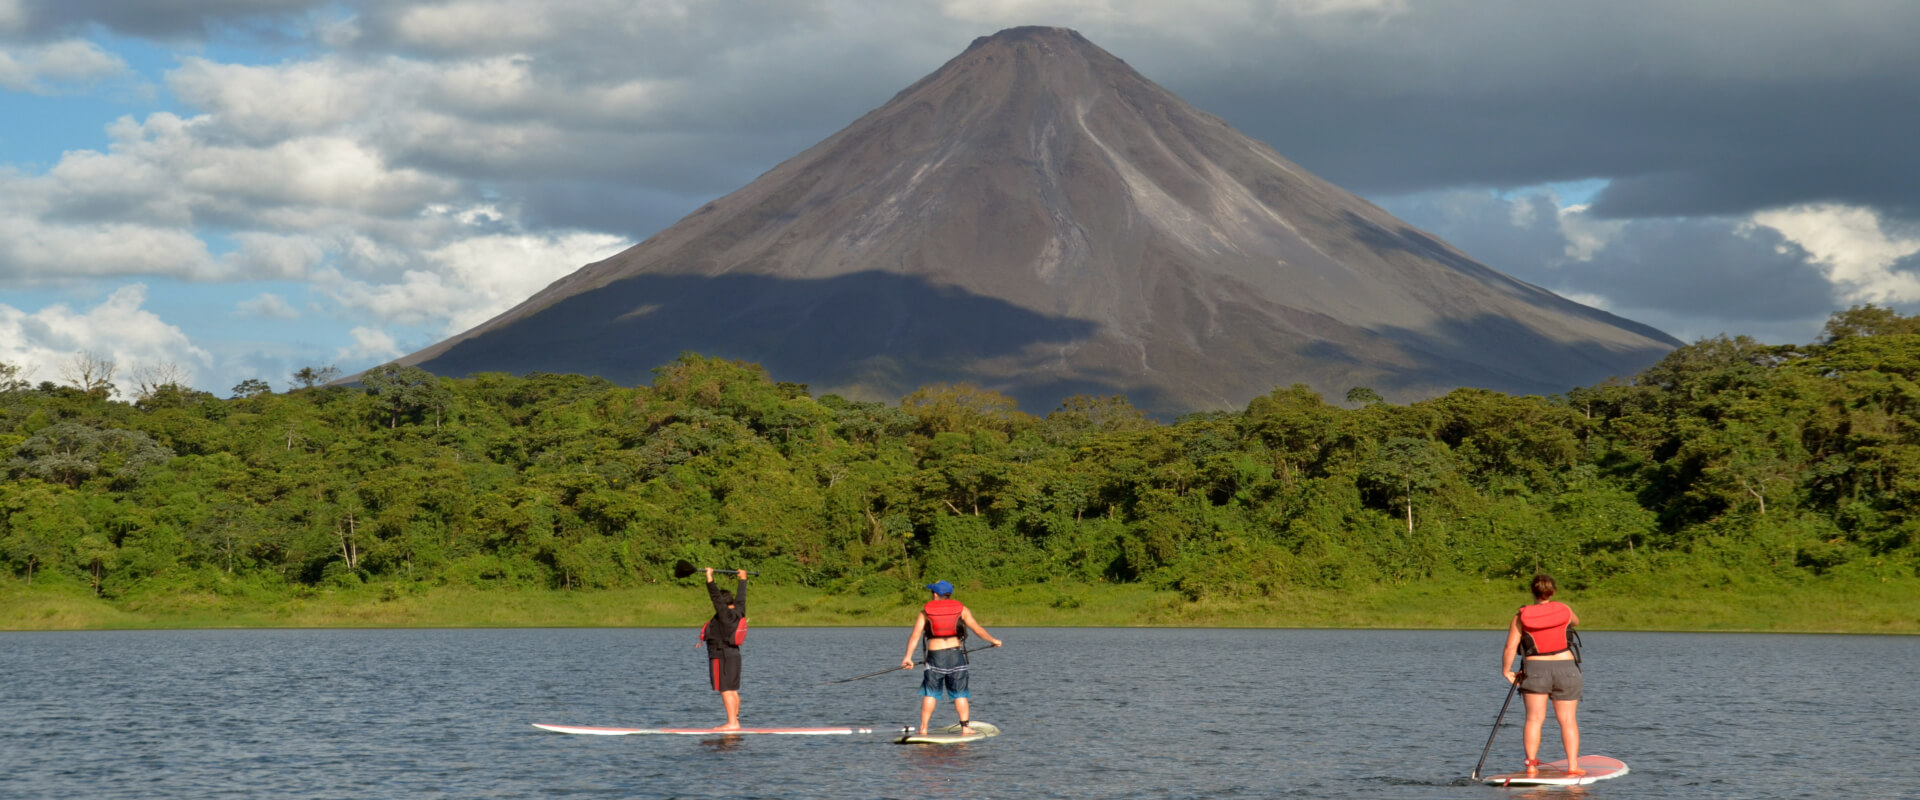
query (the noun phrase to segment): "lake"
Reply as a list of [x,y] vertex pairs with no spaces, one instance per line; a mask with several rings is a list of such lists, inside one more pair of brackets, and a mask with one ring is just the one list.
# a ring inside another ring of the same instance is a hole
[[[1099,798],[1497,798],[1511,793],[1466,782],[1507,690],[1495,669],[1504,632],[992,628],[1008,645],[973,656],[974,717],[1003,727],[1001,737],[955,747],[896,746],[884,736],[573,736],[537,731],[530,722],[631,726],[710,726],[724,720],[692,629],[310,630],[0,633],[0,798]],[[1633,774],[1582,790],[1530,790],[1528,798],[1919,798],[1920,637],[1587,633],[1582,752],[1623,758]],[[765,726],[855,724],[894,728],[917,719],[917,670],[838,685],[824,683],[896,665],[907,640],[904,623],[890,629],[754,629],[744,651],[743,724]],[[1488,773],[1515,768],[1522,759],[1517,699],[1488,761]],[[1561,758],[1556,728],[1549,722],[1542,756]],[[951,705],[942,703],[934,723],[953,722]]]

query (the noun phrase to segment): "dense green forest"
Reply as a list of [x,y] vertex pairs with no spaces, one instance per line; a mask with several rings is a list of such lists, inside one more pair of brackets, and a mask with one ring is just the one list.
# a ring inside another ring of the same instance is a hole
[[17,366],[0,365],[0,551],[8,585],[67,584],[114,602],[184,592],[296,594],[347,590],[398,596],[446,587],[582,590],[663,582],[676,559],[751,566],[771,585],[906,598],[929,575],[978,589],[1058,581],[1136,585],[1179,593],[1189,601],[1553,572],[1566,587],[1632,592],[1640,589],[1912,580],[1920,563],[1920,320],[1868,305],[1835,314],[1818,344],[1776,347],[1724,336],[1683,347],[1636,377],[1541,398],[1467,389],[1402,407],[1360,387],[1331,401],[1302,386],[1279,387],[1240,410],[1193,414],[1169,423],[1149,419],[1121,397],[1072,397],[1043,417],[1020,412],[1006,396],[967,385],[927,385],[893,405],[810,396],[806,386],[774,381],[757,365],[688,355],[657,369],[651,386],[625,387],[578,375],[436,377],[409,366],[376,367],[358,387],[324,386],[329,370],[303,369],[290,392],[251,379],[225,399],[167,382],[143,382],[137,397],[117,400],[100,362],[63,384],[24,381]]

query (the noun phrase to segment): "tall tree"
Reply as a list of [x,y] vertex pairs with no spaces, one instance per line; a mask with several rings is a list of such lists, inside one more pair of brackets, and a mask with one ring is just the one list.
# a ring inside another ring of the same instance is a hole
[[375,407],[386,414],[390,428],[397,428],[401,417],[431,411],[435,428],[439,428],[442,417],[452,401],[452,394],[444,385],[442,379],[418,367],[391,363],[371,368],[361,375],[361,382],[367,395],[374,400]]
[[1385,491],[1387,495],[1403,507],[1407,533],[1412,534],[1415,529],[1414,507],[1416,494],[1437,488],[1455,468],[1450,450],[1442,443],[1420,438],[1397,436],[1381,444],[1367,464],[1363,475]]

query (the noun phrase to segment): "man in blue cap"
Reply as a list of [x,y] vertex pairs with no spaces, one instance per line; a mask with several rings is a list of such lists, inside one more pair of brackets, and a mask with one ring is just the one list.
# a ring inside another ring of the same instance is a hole
[[923,606],[913,627],[901,669],[912,669],[914,651],[924,633],[926,637],[926,667],[920,692],[922,696],[919,733],[925,735],[933,711],[939,699],[952,698],[959,718],[962,735],[971,734],[967,663],[963,644],[968,629],[998,648],[1002,643],[977,622],[965,606],[951,598],[955,587],[945,579],[925,586],[934,596]]

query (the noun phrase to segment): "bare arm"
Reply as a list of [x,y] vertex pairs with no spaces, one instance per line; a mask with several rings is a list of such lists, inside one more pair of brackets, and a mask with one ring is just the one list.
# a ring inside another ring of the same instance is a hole
[[1519,617],[1516,613],[1510,624],[1502,651],[1501,662],[1501,672],[1510,683],[1516,681],[1516,675],[1512,668],[1514,655],[1520,643],[1521,631],[1519,623]]
[[963,609],[961,616],[963,622],[970,630],[979,636],[992,642],[994,647],[1002,646],[1002,641],[992,636],[985,628],[975,621],[969,609]]
[[919,612],[914,624],[902,663],[902,669],[910,669],[913,665],[913,654],[920,641],[926,626],[927,620],[924,612]]

